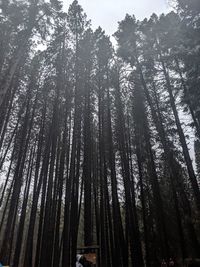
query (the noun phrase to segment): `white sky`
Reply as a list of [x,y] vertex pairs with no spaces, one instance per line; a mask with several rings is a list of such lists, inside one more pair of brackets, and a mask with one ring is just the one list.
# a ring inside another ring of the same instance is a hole
[[[118,22],[125,18],[126,13],[131,15],[135,15],[137,19],[142,19],[149,16],[153,13],[159,14],[169,12],[169,5],[167,4],[167,0],[79,0],[79,4],[82,6],[84,10],[87,15],[88,19],[91,19],[94,30],[100,25],[104,31],[105,30],[106,34],[111,35],[116,31],[118,26]],[[64,10],[67,11],[68,7],[74,0],[63,0]]]

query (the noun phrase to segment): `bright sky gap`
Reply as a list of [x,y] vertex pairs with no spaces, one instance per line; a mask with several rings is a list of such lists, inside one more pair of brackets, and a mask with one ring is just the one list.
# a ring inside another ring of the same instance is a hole
[[[134,14],[137,19],[141,19],[151,16],[152,13],[160,14],[169,12],[170,8],[167,0],[151,0],[153,1],[147,0],[79,0],[79,4],[83,7],[84,11],[87,15],[88,19],[91,19],[93,29],[97,29],[99,25],[104,31],[105,29],[106,34],[111,35],[116,31],[118,26],[118,22],[124,18],[127,13],[132,15]],[[64,11],[67,11],[68,7],[74,0],[63,0]]]

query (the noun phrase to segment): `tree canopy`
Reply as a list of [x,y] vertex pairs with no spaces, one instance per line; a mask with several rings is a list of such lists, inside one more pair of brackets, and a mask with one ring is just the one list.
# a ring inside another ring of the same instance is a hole
[[117,42],[116,48],[101,27],[93,31],[90,21],[77,0],[70,5],[67,13],[63,12],[62,1],[26,0],[15,1],[9,0],[2,0],[0,4],[0,215],[0,262],[14,267],[75,266],[76,262],[77,247],[99,247],[98,262],[100,267],[159,266],[164,258],[167,262],[171,258],[176,262],[177,266],[181,266],[185,258],[200,258],[200,75],[200,6],[198,0],[176,0],[176,9],[167,14],[156,15],[140,20],[129,14],[119,23],[114,36]]

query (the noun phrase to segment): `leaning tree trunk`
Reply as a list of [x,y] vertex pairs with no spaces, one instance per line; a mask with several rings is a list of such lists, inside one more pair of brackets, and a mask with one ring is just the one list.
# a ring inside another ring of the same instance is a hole
[[176,124],[180,140],[183,151],[184,156],[190,180],[194,194],[195,199],[196,201],[196,205],[199,211],[200,211],[200,192],[197,180],[193,167],[192,163],[188,149],[186,141],[181,124],[176,106],[171,84],[169,75],[166,68],[164,61],[162,57],[162,55],[160,52],[160,60],[162,67],[163,72],[165,77],[166,83],[166,85],[168,92],[170,100],[170,102],[173,112],[175,119]]

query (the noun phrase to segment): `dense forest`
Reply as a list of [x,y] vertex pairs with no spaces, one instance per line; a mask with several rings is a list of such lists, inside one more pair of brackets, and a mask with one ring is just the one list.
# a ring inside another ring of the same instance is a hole
[[174,11],[158,16],[154,14],[149,18],[139,21],[132,15],[127,15],[119,24],[113,36],[118,44],[114,47],[110,39],[100,27],[94,31],[89,20],[77,0],[70,5],[68,12],[63,12],[62,1],[56,0],[1,0],[0,5],[0,262],[15,267],[70,267],[75,265],[78,246],[99,246],[99,267],[158,267],[163,259],[173,258],[178,266],[182,266],[184,258],[200,258],[200,5],[199,0],[178,0],[173,2]]

